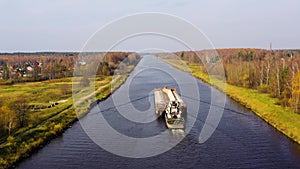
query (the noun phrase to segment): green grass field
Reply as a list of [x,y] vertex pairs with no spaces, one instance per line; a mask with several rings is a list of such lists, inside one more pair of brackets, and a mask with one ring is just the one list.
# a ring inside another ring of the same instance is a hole
[[72,93],[72,87],[71,78],[70,78],[59,81],[59,80],[52,81],[36,82],[23,83],[12,85],[5,86],[1,86],[0,91],[0,100],[2,100],[2,105],[9,105],[14,104],[15,101],[21,98],[26,101],[28,105],[33,105],[39,107],[43,107],[44,109],[36,111],[31,110],[29,114],[29,124],[34,123],[45,117],[50,115],[56,112],[63,107],[65,107],[65,105],[58,104],[56,107],[51,108],[44,108],[49,106],[50,106],[52,102],[56,102],[62,100],[66,100],[71,97]]
[[[9,105],[19,98],[23,98],[28,104],[42,107],[42,109],[35,110],[31,109],[29,111],[29,116],[28,123],[25,127],[16,129],[9,137],[2,137],[0,144],[0,169],[8,167],[19,160],[29,155],[34,150],[38,148],[43,144],[60,134],[76,120],[88,112],[91,102],[103,99],[110,95],[115,90],[125,81],[128,75],[117,75],[115,76],[102,76],[88,79],[92,82],[90,86],[82,89],[76,92],[76,97],[79,98],[76,103],[73,103],[72,86],[73,82],[75,86],[80,84],[71,78],[50,80],[51,81],[35,82],[21,83],[13,85],[1,86],[0,91],[0,100],[4,100],[2,104]],[[61,102],[53,107],[47,108],[54,102]],[[80,106],[73,106],[77,104]]]
[[278,101],[276,98],[272,98],[267,94],[260,93],[256,90],[239,87],[228,84],[221,81],[213,77],[210,77],[206,74],[200,71],[199,65],[187,65],[183,60],[176,60],[164,59],[162,60],[177,68],[192,73],[192,75],[202,80],[207,83],[212,85],[219,89],[225,93],[230,97],[241,104],[250,109],[256,114],[268,123],[287,136],[299,144],[300,144],[300,114],[293,113],[291,109],[287,109],[277,105]]

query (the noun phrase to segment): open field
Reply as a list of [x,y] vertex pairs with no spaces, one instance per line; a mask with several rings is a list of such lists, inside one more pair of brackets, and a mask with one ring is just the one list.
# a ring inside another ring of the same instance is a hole
[[226,83],[225,87],[222,86],[224,83],[217,79],[209,76],[199,70],[199,65],[195,64],[191,64],[187,65],[184,61],[180,60],[170,59],[164,59],[162,60],[173,66],[184,71],[191,72],[193,76],[197,77],[207,83],[212,85],[221,90],[225,93],[230,97],[241,104],[250,109],[256,114],[268,123],[291,139],[300,144],[300,115],[295,113],[289,108],[284,108],[277,104],[279,99],[270,97],[268,94],[259,93],[257,90],[234,86]]
[[[1,99],[6,101],[5,105],[11,105],[19,98],[23,98],[29,105],[33,105],[32,107],[40,108],[36,110],[32,109],[29,110],[28,125],[19,129],[14,130],[9,137],[5,136],[1,137],[1,143],[0,150],[1,154],[0,161],[0,168],[10,166],[18,160],[27,156],[33,151],[49,141],[51,139],[60,134],[75,121],[76,121],[78,116],[82,116],[88,111],[90,104],[98,99],[100,100],[105,98],[111,94],[115,90],[126,80],[127,75],[119,75],[115,76],[102,76],[89,80],[95,82],[95,92],[87,95],[89,86],[75,94],[83,98],[77,103],[73,103],[72,92],[72,78],[59,79],[48,81],[23,83],[10,86],[3,86],[0,90],[0,95]],[[80,109],[75,110],[73,104],[80,104]],[[51,107],[53,103],[58,104]]]
[[[134,53],[118,52],[111,52],[107,53],[85,53],[90,57],[88,62],[84,62],[75,57],[79,53],[32,53],[2,54],[0,60],[0,81],[1,85],[0,92],[0,169],[9,167],[23,158],[30,155],[32,152],[46,144],[53,138],[60,134],[77,120],[86,114],[92,106],[100,100],[105,99],[123,83],[140,59],[140,56]],[[82,73],[88,70],[95,70],[90,77]],[[76,71],[73,70],[77,67]]]

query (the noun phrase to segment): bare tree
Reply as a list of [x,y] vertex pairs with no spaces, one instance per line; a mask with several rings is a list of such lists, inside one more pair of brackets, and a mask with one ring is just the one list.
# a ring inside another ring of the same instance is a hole
[[11,103],[12,110],[15,110],[16,119],[17,121],[18,127],[23,127],[27,124],[29,108],[27,101],[25,98],[19,98],[15,100],[14,100],[12,105]]

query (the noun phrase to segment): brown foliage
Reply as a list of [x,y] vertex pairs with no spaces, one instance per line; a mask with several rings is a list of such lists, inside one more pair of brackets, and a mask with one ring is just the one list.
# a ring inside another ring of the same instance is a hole
[[[4,54],[0,54],[0,84],[11,84],[17,82],[25,82],[32,81],[49,80],[53,79],[69,77],[73,76],[75,66],[79,66],[85,67],[87,74],[96,74],[96,70],[99,75],[111,75],[121,62],[123,62],[128,65],[136,64],[140,57],[137,53],[122,52],[110,52],[106,53],[83,53],[79,55],[84,58],[83,60],[78,58],[79,53],[26,53]],[[85,64],[80,64],[84,59]]]
[[90,85],[90,81],[87,76],[83,76],[81,80],[80,81],[80,85],[84,87],[88,87]]
[[247,88],[256,89],[262,92],[271,94],[270,95],[279,99],[280,104],[286,107],[293,107],[295,112],[299,112],[297,106],[298,104],[295,85],[295,76],[299,70],[300,58],[300,50],[277,50],[253,49],[218,49],[214,50],[190,51],[179,52],[172,54],[158,54],[158,56],[166,58],[181,59],[187,61],[188,64],[200,63],[200,69],[210,73],[218,74],[221,71],[209,70],[214,65],[221,63],[223,64],[226,81],[230,84]]

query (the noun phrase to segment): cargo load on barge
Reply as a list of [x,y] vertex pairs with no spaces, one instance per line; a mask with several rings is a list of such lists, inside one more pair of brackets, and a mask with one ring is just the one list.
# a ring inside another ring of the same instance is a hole
[[185,124],[185,119],[187,111],[187,107],[177,92],[176,88],[169,88],[163,87],[165,88],[158,88],[154,89],[155,107],[156,114],[159,118],[161,116],[165,118],[166,126],[171,129],[183,129]]

